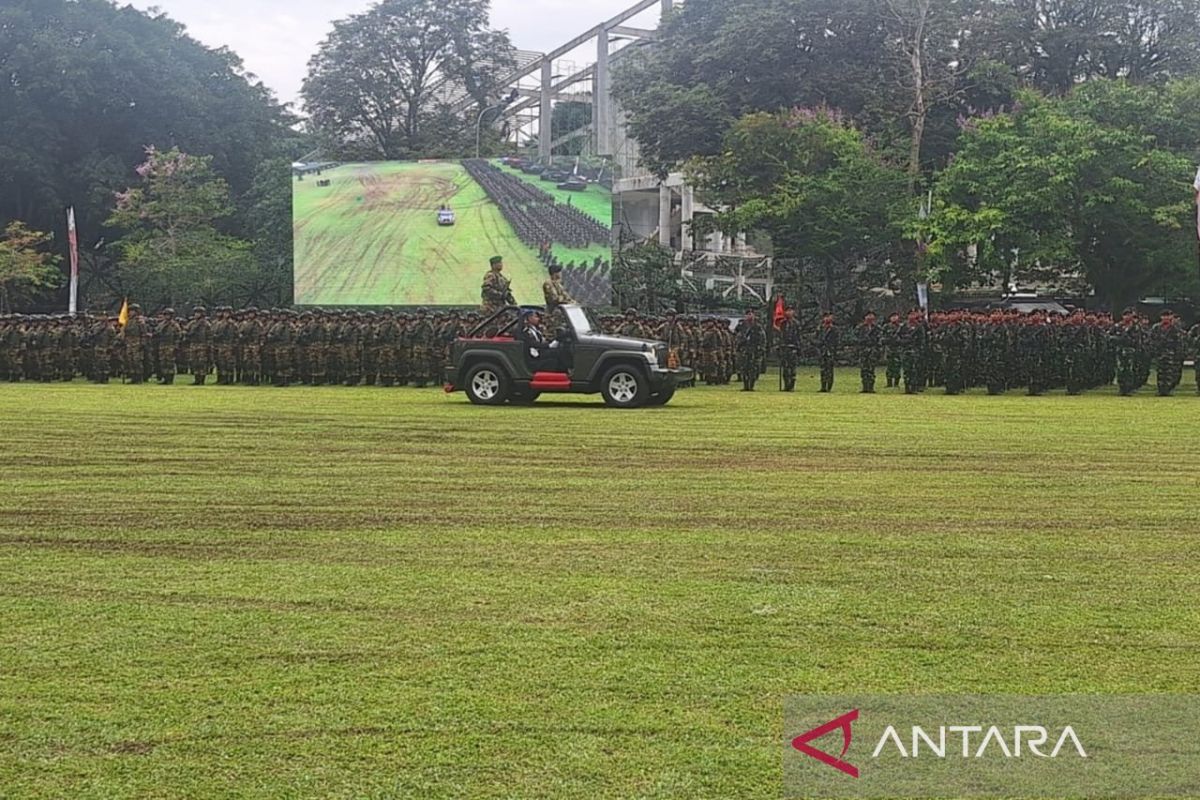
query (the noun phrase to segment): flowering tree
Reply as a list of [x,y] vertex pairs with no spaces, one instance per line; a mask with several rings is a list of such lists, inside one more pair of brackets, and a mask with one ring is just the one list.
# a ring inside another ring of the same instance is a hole
[[217,226],[233,213],[227,183],[213,173],[209,158],[192,156],[175,149],[163,152],[148,146],[145,161],[135,169],[142,182],[116,195],[116,208],[107,223],[126,231],[116,245],[121,256],[120,276],[125,292],[147,302],[171,304],[186,300],[212,301],[231,298],[252,268],[250,244],[222,233]]
[[51,238],[49,234],[33,230],[17,220],[8,224],[0,238],[0,313],[7,313],[15,303],[25,299],[27,295],[39,289],[52,287],[58,284],[60,276],[55,268],[58,258],[44,250]]

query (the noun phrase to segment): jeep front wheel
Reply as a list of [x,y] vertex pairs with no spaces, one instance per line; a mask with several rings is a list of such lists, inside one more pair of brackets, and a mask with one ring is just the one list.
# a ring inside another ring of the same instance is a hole
[[491,364],[480,364],[470,369],[466,379],[466,393],[472,403],[482,405],[500,405],[507,401],[510,392],[508,379],[499,368]]
[[612,407],[621,408],[634,408],[643,404],[648,393],[645,379],[637,369],[627,366],[617,366],[606,373],[601,383],[601,392],[606,404]]

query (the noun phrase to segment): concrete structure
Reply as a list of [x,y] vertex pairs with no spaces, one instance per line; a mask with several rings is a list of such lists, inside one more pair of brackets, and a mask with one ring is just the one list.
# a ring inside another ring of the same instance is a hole
[[[652,47],[658,32],[625,24],[658,5],[663,17],[673,12],[674,0],[640,0],[627,9],[545,54],[519,52],[518,67],[504,80],[505,92],[516,88],[518,99],[507,105],[491,124],[498,127],[506,124],[518,145],[537,137],[538,159],[549,164],[556,147],[584,136],[587,140],[585,154],[611,160],[614,176],[614,249],[654,239],[678,253],[682,280],[687,284],[722,291],[730,297],[769,299],[773,288],[771,260],[748,247],[744,236],[730,237],[717,233],[697,241],[691,226],[697,217],[714,212],[697,201],[693,188],[686,184],[682,173],[672,173],[663,181],[641,166],[637,143],[627,133],[626,116],[612,95],[612,70],[622,59],[635,56],[641,48]],[[585,102],[592,106],[592,124],[553,140],[549,134],[555,102]],[[564,59],[595,42],[595,62],[581,67]],[[450,107],[465,112],[474,102],[465,97]]]

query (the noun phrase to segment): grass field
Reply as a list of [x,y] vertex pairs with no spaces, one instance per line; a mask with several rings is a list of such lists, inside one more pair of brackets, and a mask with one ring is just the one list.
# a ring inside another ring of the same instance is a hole
[[[500,211],[458,163],[385,162],[370,164],[348,164],[293,183],[294,259],[296,303],[303,305],[337,306],[344,305],[479,305],[481,284],[491,255],[502,255],[518,301],[541,303],[545,271],[533,250],[522,243]],[[438,227],[435,212],[445,202],[456,211],[457,221],[454,227]],[[333,184],[323,189],[316,183],[325,178]]]
[[819,395],[811,368],[798,395],[703,388],[681,392],[668,408],[621,413],[583,397],[526,408],[479,409],[431,390],[0,385],[4,479],[0,491],[0,788],[4,798],[66,797],[619,798],[777,798],[781,795],[782,702],[790,692],[1166,692],[1200,687],[1199,398],[857,395],[846,371],[834,395]]

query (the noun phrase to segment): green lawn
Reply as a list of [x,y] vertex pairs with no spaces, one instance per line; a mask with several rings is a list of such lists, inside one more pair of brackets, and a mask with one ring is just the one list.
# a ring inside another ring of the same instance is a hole
[[[518,301],[541,304],[545,271],[534,250],[521,242],[501,212],[457,162],[386,162],[367,164],[348,164],[293,183],[294,243],[296,301],[303,305],[449,305],[468,306],[480,304],[480,286],[491,256],[502,255]],[[444,202],[456,211],[457,223],[452,227],[438,227],[436,213]],[[318,187],[320,179],[330,179],[331,187]]]
[[628,798],[778,798],[781,794],[782,702],[790,692],[1192,692],[1200,683],[1199,398],[1019,396],[859,395],[844,371],[835,395],[819,395],[809,368],[796,395],[703,388],[681,392],[668,408],[614,413],[583,397],[526,408],[479,409],[433,390],[0,385],[0,418],[5,420],[0,494],[0,797]]

